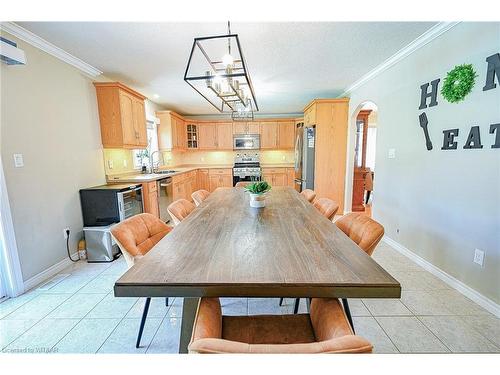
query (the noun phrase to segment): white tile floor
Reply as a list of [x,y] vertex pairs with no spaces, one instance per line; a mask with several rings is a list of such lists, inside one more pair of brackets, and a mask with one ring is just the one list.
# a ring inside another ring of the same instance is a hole
[[[112,290],[114,282],[126,269],[125,261],[121,259],[111,264],[90,264],[80,261],[60,273],[69,275],[47,290],[34,289],[17,298],[9,299],[0,304],[0,348],[3,352],[116,353],[177,353],[182,311],[182,298],[170,299],[170,306],[166,307],[164,298],[153,299],[143,335],[141,348],[136,349],[135,345],[144,299],[132,298],[114,298]],[[350,304],[356,332],[372,342],[376,353],[395,353],[500,352],[500,320],[447,285],[384,243],[380,243],[372,257],[401,283],[403,291],[401,299],[351,299]],[[222,299],[223,313],[229,315],[269,313],[275,314],[292,313],[294,300],[286,298],[284,306],[280,307],[277,299]],[[301,300],[300,310],[305,312],[305,301]]]

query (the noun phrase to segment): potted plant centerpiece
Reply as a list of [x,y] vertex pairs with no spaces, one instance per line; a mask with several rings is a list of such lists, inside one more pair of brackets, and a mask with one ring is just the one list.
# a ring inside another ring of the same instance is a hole
[[250,206],[256,208],[261,208],[265,207],[265,203],[266,193],[271,190],[271,186],[265,181],[256,182],[245,187],[245,188],[250,194]]

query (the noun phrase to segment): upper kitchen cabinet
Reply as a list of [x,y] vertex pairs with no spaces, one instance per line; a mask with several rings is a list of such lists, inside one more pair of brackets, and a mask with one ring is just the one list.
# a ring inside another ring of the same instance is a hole
[[260,134],[260,129],[259,122],[233,122],[233,134]]
[[217,149],[217,130],[215,124],[211,123],[204,123],[200,122],[198,126],[199,130],[199,150],[213,150]]
[[144,96],[137,92],[118,82],[94,82],[97,96],[102,143],[104,148],[125,148],[134,149],[147,147],[147,135]]
[[216,123],[217,147],[218,150],[233,150],[233,128],[232,123],[228,122],[229,123]]
[[260,149],[277,149],[278,145],[279,129],[278,122],[274,121],[268,121],[264,122],[260,122]]
[[290,149],[294,149],[295,133],[295,120],[287,120],[285,121],[280,121],[278,128],[278,148],[283,150]]
[[[156,116],[160,119],[160,123],[158,126],[158,144],[160,150],[172,150],[185,151],[187,147],[187,129],[185,120],[178,114],[172,111],[157,111]],[[196,132],[199,133],[199,127]]]
[[315,124],[315,152],[314,189],[318,196],[332,199],[339,204],[339,214],[343,214],[344,210],[344,205],[346,161],[348,122],[349,99],[345,98],[339,99],[321,99],[313,100],[304,110],[304,123],[309,127]]

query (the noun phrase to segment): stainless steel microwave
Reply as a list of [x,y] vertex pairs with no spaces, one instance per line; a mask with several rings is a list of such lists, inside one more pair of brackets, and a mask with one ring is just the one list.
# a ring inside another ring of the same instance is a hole
[[260,134],[236,134],[233,138],[233,150],[256,150],[260,149]]

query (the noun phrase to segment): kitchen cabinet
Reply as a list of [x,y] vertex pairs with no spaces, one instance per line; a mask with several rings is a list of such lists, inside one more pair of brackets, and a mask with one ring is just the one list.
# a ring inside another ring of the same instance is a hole
[[233,150],[233,140],[232,123],[216,123],[216,137],[217,141],[216,142],[218,150]]
[[199,141],[198,132],[198,126],[196,123],[192,122],[185,122],[186,129],[187,143],[187,149],[191,150],[192,149],[198,149],[198,139]]
[[144,212],[152,214],[158,217],[160,216],[159,212],[158,197],[157,185],[157,181],[153,181],[146,183],[142,184],[143,196]]
[[273,187],[285,186],[289,186],[288,175],[287,168],[262,168],[262,172],[263,180],[269,183]]
[[209,169],[198,169],[197,172],[197,190],[203,189],[204,190],[210,191],[210,190]]
[[104,148],[123,148],[134,149],[147,147],[147,139],[146,120],[144,102],[145,97],[139,93],[118,82],[94,82],[98,104],[98,108],[102,143]]
[[278,149],[278,136],[279,132],[278,122],[274,121],[268,121],[264,122],[260,122],[260,149]]
[[203,150],[212,150],[217,149],[217,130],[215,124],[211,123],[198,123],[199,135],[199,144],[198,149]]
[[220,187],[233,187],[232,169],[228,168],[221,169],[217,169],[213,168],[214,169],[209,169],[209,187],[210,187],[209,191],[212,192],[216,189]]
[[179,115],[171,111],[157,111],[156,115],[160,120],[158,127],[158,143],[160,151],[164,151],[166,150],[171,151],[175,150],[180,151],[185,151],[187,148],[187,129],[185,120]]
[[292,121],[280,121],[278,127],[278,148],[282,150],[290,149],[294,149],[295,137],[295,121],[291,120]]
[[180,199],[184,199],[192,201],[191,194],[197,190],[197,174],[196,170],[192,171],[173,176],[172,179],[172,185],[173,201]]
[[233,122],[233,134],[260,134],[260,127],[259,122]]
[[338,99],[321,99],[313,100],[304,110],[304,123],[307,125],[315,125],[316,132],[315,143],[315,159],[314,182],[314,189],[318,197],[325,197],[333,200],[339,204],[338,214],[342,215],[344,211],[346,160],[347,142],[349,98],[340,98]]
[[295,184],[294,180],[295,178],[295,172],[294,168],[286,168],[287,178],[287,186],[294,188]]

